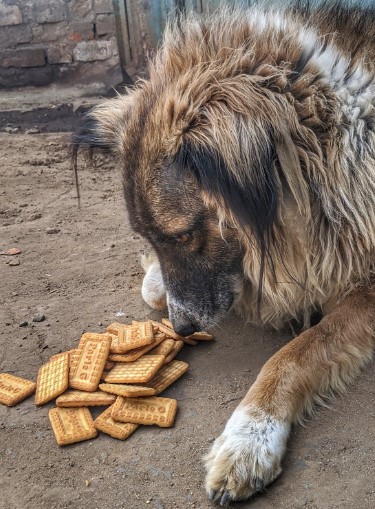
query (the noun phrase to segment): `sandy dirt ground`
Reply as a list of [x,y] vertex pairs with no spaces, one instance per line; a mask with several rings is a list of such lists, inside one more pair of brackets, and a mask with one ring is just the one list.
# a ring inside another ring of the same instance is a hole
[[[138,255],[146,243],[130,230],[122,197],[119,173],[104,160],[95,169],[81,168],[82,209],[78,210],[72,173],[69,167],[67,134],[0,134],[0,250],[16,246],[23,252],[16,257],[0,256],[0,370],[35,380],[39,366],[53,354],[73,348],[84,331],[103,331],[106,325],[117,319],[116,313],[123,312],[122,320],[161,318],[160,314],[149,309],[140,297],[141,271]],[[164,393],[180,402],[175,428],[142,427],[124,443],[103,434],[93,440],[61,448],[56,445],[47,414],[53,403],[36,408],[32,397],[12,409],[0,405],[0,508],[5,509],[73,508],[78,509],[208,509],[213,506],[208,502],[203,487],[204,472],[202,458],[266,360],[291,338],[289,334],[246,326],[232,315],[228,317],[215,332],[216,341],[194,347],[185,347],[178,357],[190,363],[189,372]],[[371,509],[375,507],[375,410],[374,406],[375,376],[371,365],[345,396],[332,402],[331,409],[323,409],[304,427],[296,427],[292,433],[282,475],[266,493],[249,502],[232,506],[244,509]],[[38,323],[31,322],[35,313],[43,313],[47,319]],[[19,261],[19,265],[9,265],[10,259]],[[103,409],[95,409],[95,416]]]

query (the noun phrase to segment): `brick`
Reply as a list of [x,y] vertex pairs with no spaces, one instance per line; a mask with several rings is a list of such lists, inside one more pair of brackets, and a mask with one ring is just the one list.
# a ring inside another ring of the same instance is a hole
[[62,46],[54,45],[56,46],[52,46],[48,47],[47,52],[47,60],[49,64],[71,63],[72,61],[72,52],[67,48],[63,46]]
[[95,14],[93,10],[93,0],[69,0],[67,4],[68,7],[69,19],[76,20],[85,21],[89,21],[93,22],[94,20]]
[[91,22],[81,22],[79,23],[70,23],[69,26],[69,37],[68,35],[69,40],[75,42],[91,40],[94,38],[94,24]]
[[12,68],[6,69],[0,68],[0,86],[7,87],[34,86],[43,86],[51,83],[53,79],[52,69],[51,66],[43,66],[45,67],[23,68]]
[[101,14],[97,16],[96,23],[96,32],[98,36],[109,34],[115,34],[116,32],[116,24],[113,15],[109,15]]
[[32,38],[32,34],[30,26],[25,24],[19,24],[21,25],[16,25],[4,27],[0,27],[0,48],[5,49],[16,47],[17,44],[22,43],[26,43],[30,42]]
[[49,23],[37,25],[32,27],[33,42],[38,43],[54,42],[65,38],[69,28],[68,22],[64,21],[63,22]]
[[53,23],[62,21],[66,19],[66,9],[64,0],[38,0],[36,3],[35,1],[33,7],[33,11],[34,21],[40,23]]
[[94,11],[98,14],[112,13],[113,11],[113,7],[112,0],[94,0]]
[[114,49],[115,49],[113,41],[97,40],[93,40],[95,41],[81,42],[77,44],[73,51],[75,61],[88,62],[98,60],[104,60],[110,58],[114,53]]
[[30,67],[45,66],[45,57],[43,49],[17,49],[15,50],[7,50],[0,52],[0,66],[5,68],[14,67]]
[[23,20],[22,18],[22,14],[18,6],[14,5],[6,5],[2,2],[0,2],[0,26],[4,26],[15,25],[21,24]]

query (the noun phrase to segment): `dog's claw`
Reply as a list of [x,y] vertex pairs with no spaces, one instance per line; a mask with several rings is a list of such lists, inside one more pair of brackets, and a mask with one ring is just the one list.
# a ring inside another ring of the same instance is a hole
[[230,494],[228,490],[225,490],[220,500],[220,505],[223,506],[226,504],[230,497]]
[[209,500],[211,500],[211,501],[215,499],[216,493],[216,491],[212,489],[209,492],[208,497],[209,495]]
[[256,478],[255,481],[255,487],[256,493],[262,492],[264,489],[264,483],[262,479]]

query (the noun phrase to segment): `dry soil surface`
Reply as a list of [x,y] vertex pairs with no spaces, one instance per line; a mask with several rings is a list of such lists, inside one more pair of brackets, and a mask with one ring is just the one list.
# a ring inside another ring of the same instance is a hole
[[[0,342],[0,370],[35,380],[39,366],[53,354],[73,348],[84,331],[101,331],[122,312],[122,321],[162,316],[149,309],[140,297],[141,271],[138,254],[147,244],[129,228],[122,195],[119,173],[103,158],[94,170],[83,167],[81,173],[82,208],[78,210],[72,173],[69,166],[67,134],[12,134],[0,133],[1,178],[0,195],[0,251],[17,245],[23,252],[13,257],[0,256]],[[290,334],[248,327],[230,315],[215,332],[216,341],[194,347],[185,347],[179,357],[191,364],[188,373],[167,391],[165,395],[177,398],[180,410],[174,428],[142,427],[124,443],[103,434],[93,440],[61,448],[57,446],[48,419],[49,404],[36,409],[32,397],[12,409],[0,405],[0,507],[6,509],[72,508],[83,509],[169,509],[210,509],[203,487],[204,472],[202,458],[266,360],[290,338]],[[374,373],[370,366],[345,396],[331,403],[331,409],[322,409],[306,427],[296,427],[292,433],[282,475],[266,493],[249,502],[232,507],[259,509],[371,509],[375,507],[374,463],[375,445]],[[31,322],[35,313],[43,313],[47,319],[41,322]],[[17,259],[19,266],[7,262]]]

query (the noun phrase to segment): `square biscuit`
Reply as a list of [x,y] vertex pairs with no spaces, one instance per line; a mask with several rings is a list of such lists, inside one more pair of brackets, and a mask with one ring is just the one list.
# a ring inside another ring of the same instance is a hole
[[117,353],[114,353],[115,349],[116,351],[120,350],[117,347],[118,343],[115,342],[113,348],[111,346],[110,353],[108,359],[109,361],[120,362],[133,362],[138,359],[145,354],[165,340],[165,334],[156,334],[152,343],[148,345],[140,347],[134,349],[121,354]]
[[59,407],[72,407],[95,406],[101,406],[110,405],[115,402],[116,397],[113,395],[106,392],[101,391],[101,390],[93,392],[80,391],[76,390],[70,390],[72,391],[67,391],[56,399],[56,405]]
[[179,340],[174,342],[175,343],[171,352],[166,356],[165,361],[164,363],[167,364],[171,362],[182,348],[184,346],[184,342]]
[[151,388],[140,385],[120,384],[113,384],[105,383],[98,386],[103,391],[107,392],[113,395],[127,397],[131,397],[150,396],[155,395],[155,389]]
[[154,343],[154,334],[151,322],[149,321],[147,322],[142,322],[124,327],[118,330],[118,343],[116,347],[120,353],[124,353],[130,350],[144,346]]
[[131,363],[117,363],[113,369],[108,373],[104,379],[105,382],[110,383],[145,383],[152,379],[155,374],[164,363],[165,357],[161,355],[145,355]]
[[62,446],[94,438],[97,436],[97,431],[94,426],[94,422],[88,408],[54,408],[49,411],[49,417],[58,445]]
[[157,397],[125,398],[119,396],[113,406],[111,415],[113,420],[122,422],[147,425],[157,425],[160,427],[173,427],[175,417],[177,410],[177,401],[173,399]]
[[105,337],[98,338],[92,338],[88,337],[79,347],[80,352],[77,360],[77,364],[75,370],[72,375],[70,381],[70,388],[91,392],[96,391],[100,381],[107,359],[111,342],[111,338],[106,337],[108,335],[101,335]]
[[35,392],[36,383],[30,381],[7,373],[0,373],[0,403],[4,404],[8,406],[13,406],[22,401]]
[[137,424],[117,422],[112,419],[111,414],[113,409],[113,405],[100,414],[94,422],[95,428],[113,437],[122,440],[126,439],[140,426]]
[[58,355],[53,359],[41,366],[38,373],[36,390],[35,401],[36,405],[41,405],[55,398],[64,392],[68,388],[69,380],[69,353],[66,352]]
[[162,366],[161,368],[151,380],[146,385],[146,386],[155,390],[155,395],[158,395],[178,379],[186,372],[188,368],[188,364],[183,361],[174,360],[169,363]]

